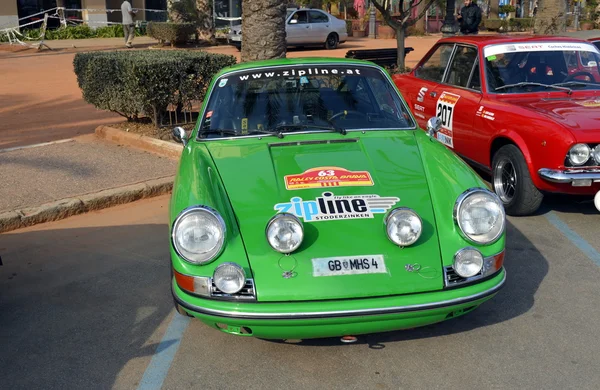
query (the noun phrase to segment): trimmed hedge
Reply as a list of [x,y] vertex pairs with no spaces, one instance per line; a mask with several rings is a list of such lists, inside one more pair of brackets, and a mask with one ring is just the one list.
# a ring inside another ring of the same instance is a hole
[[186,105],[192,101],[202,101],[208,85],[212,77],[223,68],[237,63],[235,57],[219,54],[178,50],[172,51],[149,50],[147,51],[129,51],[76,53],[73,63],[79,86],[82,90],[84,99],[98,108],[115,112],[132,120],[136,120],[143,115],[149,116],[157,127],[160,125],[170,103],[178,106]]
[[191,35],[196,34],[196,26],[192,23],[182,23],[160,22],[149,22],[147,26],[147,35],[158,40],[162,44],[166,42],[170,42],[172,47],[173,46],[178,43],[185,43]]

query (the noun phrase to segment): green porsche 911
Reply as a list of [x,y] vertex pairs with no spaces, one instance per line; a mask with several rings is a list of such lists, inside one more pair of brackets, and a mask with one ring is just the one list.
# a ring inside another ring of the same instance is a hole
[[417,327],[464,315],[495,295],[504,284],[505,214],[501,201],[472,170],[433,136],[441,128],[438,118],[430,119],[427,132],[420,129],[386,71],[372,63],[343,59],[306,58],[244,63],[223,70],[212,79],[195,128],[189,135],[180,127],[172,133],[184,146],[170,204],[170,253],[172,265],[172,292],[178,313],[198,318],[206,324],[227,333],[271,339],[302,339],[326,337],[345,337],[351,341],[356,335]]

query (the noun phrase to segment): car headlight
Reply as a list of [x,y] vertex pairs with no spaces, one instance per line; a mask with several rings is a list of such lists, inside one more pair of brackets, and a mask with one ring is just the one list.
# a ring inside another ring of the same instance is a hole
[[246,278],[245,273],[241,266],[235,263],[228,262],[219,265],[215,270],[213,276],[213,281],[216,287],[221,291],[227,294],[234,294],[240,291],[244,286],[246,282]]
[[592,155],[596,163],[600,165],[600,144],[599,144],[593,149],[592,154]]
[[422,221],[415,211],[407,208],[396,208],[389,213],[385,220],[386,229],[388,237],[395,244],[402,247],[414,244],[420,237],[422,230]]
[[473,188],[460,195],[455,204],[454,211],[454,219],[466,239],[474,243],[486,245],[494,242],[498,240],[504,231],[505,227],[505,210],[499,198],[495,194],[488,190],[481,188]]
[[458,275],[464,278],[468,278],[477,275],[482,269],[484,261],[482,254],[478,250],[474,248],[462,248],[454,257],[453,268]]
[[589,146],[586,144],[581,143],[573,146],[569,151],[568,156],[569,160],[573,165],[578,166],[585,164],[589,160],[591,152]]
[[295,215],[287,213],[280,213],[273,217],[268,223],[266,233],[268,241],[272,248],[281,253],[290,253],[297,249],[302,243],[304,234],[303,229],[303,225]]
[[216,258],[220,253],[224,245],[226,230],[225,224],[218,212],[208,207],[202,206],[194,206],[183,211],[177,218],[173,226],[172,235],[172,242],[177,253],[185,260],[194,264],[204,264]]

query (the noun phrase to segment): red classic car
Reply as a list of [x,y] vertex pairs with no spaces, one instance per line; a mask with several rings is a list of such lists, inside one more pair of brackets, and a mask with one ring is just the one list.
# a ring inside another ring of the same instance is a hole
[[[394,82],[408,102],[421,127],[425,126],[429,117],[438,117],[442,127],[435,134],[436,138],[473,165],[491,174],[491,182],[495,191],[503,202],[507,212],[512,215],[526,215],[535,212],[541,204],[545,192],[592,195],[600,190],[600,52],[592,43],[579,39],[564,37],[515,36],[458,36],[439,40],[412,72],[393,76]],[[584,65],[579,64],[579,59],[585,59]]]

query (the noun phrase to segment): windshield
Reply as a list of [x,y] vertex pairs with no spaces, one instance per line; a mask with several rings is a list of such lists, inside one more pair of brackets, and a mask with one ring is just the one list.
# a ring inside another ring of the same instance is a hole
[[393,85],[381,70],[373,67],[341,64],[337,66],[320,65],[286,66],[256,69],[224,75],[217,80],[210,96],[199,130],[199,138],[237,137],[269,132],[279,135],[297,132],[340,131],[344,135],[346,130],[360,129],[364,130],[401,129],[414,128],[415,124]]
[[543,42],[545,43],[495,45],[484,47],[484,54],[486,65],[486,75],[489,92],[504,93],[517,93],[536,92],[561,89],[556,87],[567,87],[562,89],[570,92],[582,89],[600,89],[600,53],[594,45],[576,42]]

